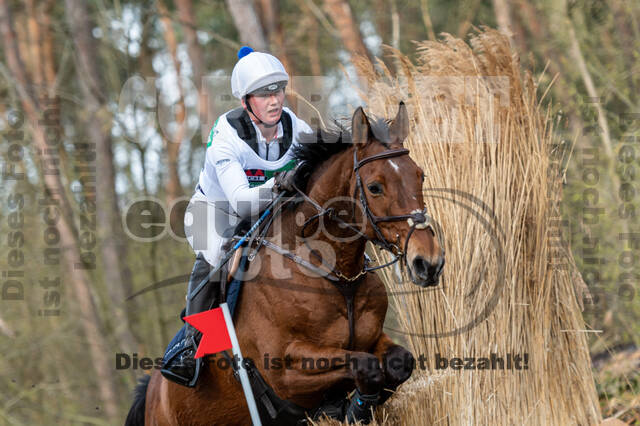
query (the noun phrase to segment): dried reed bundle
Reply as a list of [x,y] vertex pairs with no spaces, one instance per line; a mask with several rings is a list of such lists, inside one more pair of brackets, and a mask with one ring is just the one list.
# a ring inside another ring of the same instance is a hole
[[[413,158],[426,171],[425,198],[429,212],[438,225],[446,250],[446,264],[443,279],[437,288],[420,290],[396,272],[387,269],[383,272],[401,327],[415,356],[424,355],[426,370],[417,368],[413,376],[377,415],[383,424],[598,424],[601,420],[585,334],[585,326],[574,287],[575,265],[568,249],[561,244],[558,205],[561,198],[561,180],[551,119],[538,104],[539,95],[529,74],[521,75],[520,65],[510,49],[508,39],[496,31],[484,28],[467,44],[448,35],[441,41],[418,43],[419,60],[415,66],[401,52],[392,52],[397,64],[401,64],[403,75],[394,79],[387,73],[372,75],[370,89],[364,95],[371,112],[380,116],[393,116],[401,99],[408,104],[413,126],[407,145]],[[436,353],[443,359],[475,357],[475,367],[479,367],[478,358],[503,357],[528,354],[526,369],[505,369],[437,369]],[[386,260],[386,254],[376,253],[379,262]]]

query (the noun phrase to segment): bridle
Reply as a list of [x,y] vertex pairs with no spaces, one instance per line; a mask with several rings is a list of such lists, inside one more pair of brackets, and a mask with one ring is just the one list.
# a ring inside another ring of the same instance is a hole
[[[406,255],[410,238],[416,229],[422,229],[431,228],[432,232],[431,222],[425,206],[422,210],[416,209],[408,214],[388,216],[375,216],[369,207],[365,194],[359,170],[363,165],[376,160],[391,158],[410,154],[409,150],[404,148],[389,150],[370,156],[358,161],[356,148],[354,151],[354,170],[356,177],[356,187],[355,192],[359,194],[359,198],[361,203],[373,229],[377,237],[373,243],[392,253],[395,257],[393,261],[381,267],[385,267],[390,265],[401,259],[403,260],[407,271],[412,281],[415,282],[415,278],[409,268]],[[378,226],[378,223],[385,222],[390,222],[403,221],[406,220],[410,228],[406,238],[403,250],[401,252],[396,245],[387,241]]]
[[[300,236],[305,244],[309,248],[305,235],[306,228],[312,223],[325,216],[334,221],[339,222],[344,226],[352,230],[360,237],[364,238],[392,254],[393,258],[390,262],[370,268],[366,259],[363,269],[356,275],[349,277],[326,264],[319,258],[325,267],[331,269],[331,273],[325,276],[332,281],[340,281],[344,283],[349,283],[357,281],[368,272],[387,267],[402,259],[412,281],[416,282],[412,272],[407,263],[406,254],[410,237],[416,229],[432,228],[426,207],[421,210],[416,209],[408,214],[388,216],[376,216],[369,207],[360,175],[360,168],[366,164],[378,160],[403,156],[409,153],[408,149],[402,148],[400,149],[392,149],[358,160],[357,149],[354,149],[353,169],[356,177],[356,185],[354,193],[354,198],[358,197],[368,220],[377,236],[373,239],[364,234],[357,228],[341,219],[332,208],[325,209],[298,188],[294,187],[298,194],[315,207],[319,213],[306,220],[302,227]],[[406,220],[410,228],[402,250],[395,244],[388,241],[384,236],[378,225],[383,222],[394,222]],[[313,250],[309,252],[315,254]]]

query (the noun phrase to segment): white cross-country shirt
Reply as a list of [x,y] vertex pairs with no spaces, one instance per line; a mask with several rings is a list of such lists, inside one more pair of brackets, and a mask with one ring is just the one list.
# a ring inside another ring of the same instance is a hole
[[[227,117],[233,110],[224,114],[217,119],[209,135],[204,166],[199,177],[199,188],[208,200],[213,202],[227,200],[237,215],[241,217],[256,215],[268,205],[271,200],[271,189],[275,183],[271,173],[291,166],[292,158],[291,150],[297,144],[300,133],[311,133],[312,130],[307,123],[300,119],[289,109],[284,106],[283,111],[289,114],[292,126],[290,146],[286,153],[279,158],[271,161],[261,157],[239,136],[235,128],[228,122]],[[273,159],[279,156],[279,146],[277,138],[268,145],[256,125],[252,123],[256,133],[258,152],[262,155]],[[281,139],[283,135],[282,123],[279,123],[277,136]]]

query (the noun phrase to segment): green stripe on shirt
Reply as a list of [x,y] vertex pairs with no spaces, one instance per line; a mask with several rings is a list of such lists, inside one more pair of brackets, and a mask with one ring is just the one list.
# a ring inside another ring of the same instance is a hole
[[280,172],[291,170],[295,167],[297,163],[296,160],[292,159],[279,169],[273,170],[264,171],[265,178],[265,182],[249,181],[249,184],[251,188],[259,186],[263,184],[275,175],[275,173]]
[[213,138],[216,132],[215,131],[217,125],[219,120],[219,116],[214,123],[209,135],[208,140],[206,147],[208,148],[212,144]]

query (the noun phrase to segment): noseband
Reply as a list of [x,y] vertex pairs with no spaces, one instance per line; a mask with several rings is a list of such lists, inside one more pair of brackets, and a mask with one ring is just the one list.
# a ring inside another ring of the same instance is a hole
[[[431,228],[430,219],[427,213],[426,207],[421,210],[417,209],[405,215],[381,216],[376,216],[369,207],[365,194],[359,170],[363,165],[376,160],[391,158],[410,154],[408,149],[403,148],[384,151],[380,153],[370,156],[358,161],[356,148],[354,151],[354,170],[356,177],[356,192],[359,192],[359,198],[362,205],[372,227],[377,237],[373,243],[390,252],[395,256],[391,262],[373,269],[389,266],[402,258],[411,280],[415,282],[415,278],[408,265],[406,254],[407,252],[409,240],[415,229],[422,229]],[[386,240],[378,226],[378,223],[387,222],[403,221],[406,220],[410,228],[402,251],[394,244]]]

